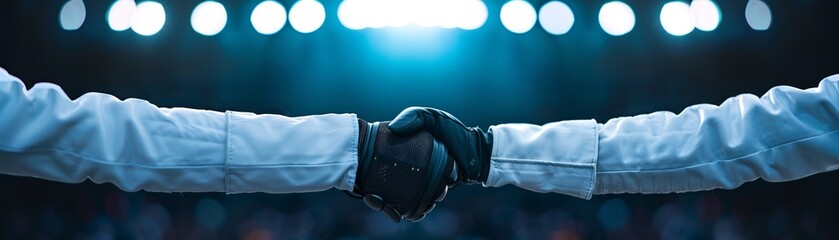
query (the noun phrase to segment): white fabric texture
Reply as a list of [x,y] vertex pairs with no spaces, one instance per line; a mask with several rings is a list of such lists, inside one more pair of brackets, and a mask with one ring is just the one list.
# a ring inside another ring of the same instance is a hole
[[485,186],[491,186],[496,187],[511,184],[529,190],[539,192],[555,192],[587,199],[591,197],[595,181],[595,165],[597,161],[597,123],[592,120],[576,120],[550,123],[542,126],[527,124],[503,124],[490,127],[493,134],[493,146],[489,174]]
[[761,97],[745,94],[730,98],[720,105],[701,104],[686,108],[681,113],[663,112],[611,119],[604,124],[597,124],[592,121],[571,121],[551,123],[543,126],[519,124],[505,124],[493,126],[494,139],[488,187],[510,184],[538,192],[557,192],[588,199],[594,194],[623,193],[664,193],[736,188],[742,184],[760,178],[771,182],[788,181],[839,168],[839,74],[820,81],[819,87],[803,90],[787,86],[774,87]]
[[279,115],[208,111],[182,108],[161,108],[139,99],[120,100],[110,95],[98,93],[89,93],[71,101],[57,85],[41,82],[27,91],[23,83],[0,68],[0,173],[75,183],[90,179],[96,183],[109,182],[126,191],[142,190],[160,192],[200,192],[211,191],[232,193],[253,192],[281,193],[321,191],[333,188],[349,191],[353,188],[357,166],[358,124],[355,114],[334,114],[297,117],[287,117]]

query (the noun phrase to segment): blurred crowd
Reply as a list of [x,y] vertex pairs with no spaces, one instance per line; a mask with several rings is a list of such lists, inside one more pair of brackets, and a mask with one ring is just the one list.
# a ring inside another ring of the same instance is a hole
[[89,181],[79,184],[66,184],[37,179],[0,175],[0,184],[6,191],[0,196],[2,219],[0,237],[7,239],[427,239],[831,239],[838,236],[834,226],[837,220],[839,193],[831,187],[839,178],[839,173],[826,173],[787,183],[750,182],[735,190],[720,190],[692,193],[653,195],[628,194],[595,196],[592,200],[583,200],[557,194],[534,193],[512,187],[494,188],[467,186],[457,188],[425,219],[418,223],[392,223],[380,213],[370,210],[360,202],[337,190],[315,193],[273,195],[269,194],[171,193],[124,192],[109,184],[95,184]]

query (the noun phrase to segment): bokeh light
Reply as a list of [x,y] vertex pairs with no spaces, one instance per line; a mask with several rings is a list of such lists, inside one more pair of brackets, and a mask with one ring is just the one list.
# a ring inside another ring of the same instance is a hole
[[573,25],[575,20],[573,13],[569,6],[564,3],[557,1],[550,1],[541,7],[539,14],[539,22],[543,29],[547,32],[554,35],[559,35],[567,33]]
[[160,3],[151,1],[146,1],[138,4],[134,11],[131,23],[131,29],[138,34],[145,36],[150,36],[159,32],[164,25],[166,18],[165,11],[163,7]]
[[111,5],[107,12],[107,21],[110,28],[115,31],[123,31],[128,29],[131,27],[131,23],[136,6],[135,2],[132,0],[118,0]]
[[360,8],[363,21],[367,28],[383,28],[389,25],[391,21],[388,17],[393,16],[396,14],[390,13],[387,12],[393,10],[399,11],[399,9],[392,9],[392,6],[398,6],[397,4],[393,4],[387,0],[360,0],[361,4],[361,8]]
[[347,28],[353,30],[359,30],[368,28],[401,27],[413,24],[423,27],[438,27],[450,29],[457,28],[465,30],[472,30],[482,27],[486,20],[489,12],[483,1],[479,0],[344,0],[339,5],[337,14],[340,22]]
[[325,11],[323,6],[320,2],[313,0],[300,0],[293,5],[290,10],[288,16],[289,24],[297,31],[301,33],[310,33],[315,31],[321,27],[325,20]]
[[339,5],[337,13],[338,18],[342,25],[347,28],[353,30],[358,30],[366,28],[366,24],[364,20],[362,0],[343,0]]
[[418,4],[415,4],[412,13],[414,19],[414,23],[420,26],[425,27],[438,27],[443,20],[442,16],[445,15],[438,9],[444,8],[446,3],[442,0],[429,0],[426,2],[418,2]]
[[772,19],[771,11],[768,5],[764,2],[760,0],[749,0],[746,6],[745,13],[746,20],[748,24],[751,28],[755,30],[762,31],[766,30],[770,27]]
[[452,2],[453,5],[452,10],[456,13],[452,20],[458,28],[465,30],[472,30],[477,29],[483,26],[488,16],[488,11],[486,6],[483,1],[477,0],[456,0]]
[[702,31],[712,31],[716,29],[721,21],[721,13],[717,5],[713,1],[707,0],[695,0],[691,2],[690,7],[692,13],[694,17],[694,26],[698,29]]
[[381,10],[376,16],[379,16],[380,20],[384,26],[389,27],[403,27],[411,23],[412,19],[410,14],[412,10],[410,8],[410,1],[406,0],[382,0],[384,1],[379,1],[377,5],[379,5]]
[[86,15],[86,11],[84,3],[80,0],[70,0],[64,4],[60,11],[59,18],[61,27],[66,30],[76,30],[80,28],[84,22]]
[[191,17],[191,25],[194,30],[200,34],[207,36],[212,36],[217,34],[225,27],[227,20],[227,14],[224,6],[220,3],[213,1],[205,1],[194,8]]
[[268,0],[269,1],[264,1],[257,5],[252,12],[250,20],[255,30],[261,34],[268,35],[278,32],[285,24],[287,20],[287,13],[284,7],[276,1]]
[[529,31],[535,24],[537,16],[535,10],[531,4],[522,0],[511,0],[503,5],[500,12],[500,18],[503,26],[513,33],[521,34]]
[[694,17],[689,5],[686,3],[677,1],[667,3],[663,6],[660,15],[660,21],[665,31],[674,36],[683,36],[693,31],[694,27]]
[[614,36],[620,36],[629,32],[634,28],[635,22],[635,15],[631,8],[625,3],[618,1],[615,1],[604,4],[600,10],[598,18],[602,29],[608,34]]

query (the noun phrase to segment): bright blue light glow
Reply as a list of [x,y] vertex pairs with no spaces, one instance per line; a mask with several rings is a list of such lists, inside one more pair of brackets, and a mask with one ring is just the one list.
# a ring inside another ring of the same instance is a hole
[[751,28],[755,30],[762,31],[766,30],[770,27],[772,19],[771,11],[768,5],[764,2],[760,0],[750,0],[747,4],[745,12],[746,20],[748,24]]
[[150,36],[159,32],[164,25],[166,18],[164,8],[159,2],[147,1],[139,3],[136,7],[132,18],[131,29],[138,34],[145,36]]
[[599,13],[598,19],[602,29],[607,33],[613,36],[620,36],[629,32],[634,28],[635,22],[635,15],[631,8],[625,3],[618,1],[615,1],[604,4]]
[[[389,28],[385,30],[373,31],[369,31],[371,52],[375,54],[383,54],[388,57],[395,57],[394,60],[398,59],[407,61],[434,62],[442,63],[450,60],[452,54],[456,48],[458,40],[458,36],[457,32],[438,27],[432,28],[418,26],[410,23],[408,26],[397,28]],[[394,66],[399,65],[392,62],[382,64]]]
[[227,19],[227,14],[224,6],[220,3],[212,1],[205,1],[198,5],[193,11],[191,17],[191,24],[193,29],[200,34],[207,36],[212,36],[217,34],[225,27]]
[[287,20],[287,13],[284,7],[280,3],[269,0],[268,1],[264,1],[257,5],[253,11],[250,20],[255,30],[261,34],[268,35],[278,32],[285,24]]
[[295,30],[301,33],[310,33],[315,31],[321,27],[325,19],[325,11],[323,6],[320,2],[313,0],[300,0],[293,5],[289,11],[288,18],[291,25]]
[[521,34],[527,32],[535,25],[536,19],[536,12],[530,3],[522,0],[513,0],[504,4],[501,9],[500,18],[503,26],[513,33]]
[[721,20],[721,13],[717,5],[713,1],[707,0],[695,0],[690,3],[690,8],[694,16],[695,20],[694,24],[697,29],[704,31],[712,31],[716,29],[719,24]]
[[674,36],[683,36],[693,31],[694,27],[694,17],[689,5],[683,2],[676,1],[674,2],[669,2],[663,6],[660,15],[660,21],[665,31]]
[[130,28],[132,19],[136,6],[135,2],[132,0],[118,0],[112,4],[107,13],[107,21],[111,29],[115,31],[122,31],[126,30]]
[[338,19],[347,29],[358,30],[369,28],[375,29],[389,27],[396,28],[403,27],[413,24],[423,27],[459,28],[465,30],[472,30],[482,27],[488,16],[486,5],[480,0],[343,0],[338,7]]
[[564,3],[557,1],[550,1],[541,7],[539,14],[539,21],[544,30],[549,33],[555,35],[559,35],[567,33],[573,25],[575,20],[573,13],[569,6]]
[[81,27],[86,17],[86,11],[84,3],[80,0],[71,0],[64,4],[59,14],[60,22],[61,27],[66,30],[75,30]]

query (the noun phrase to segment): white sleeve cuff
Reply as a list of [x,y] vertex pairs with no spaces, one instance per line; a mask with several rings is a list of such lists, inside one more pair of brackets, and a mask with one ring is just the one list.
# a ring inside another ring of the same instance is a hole
[[297,117],[289,117],[267,114],[257,115],[249,113],[228,112],[228,134],[225,167],[226,174],[225,185],[226,192],[231,193],[254,192],[281,193],[321,191],[336,188],[342,190],[353,190],[357,168],[358,124],[355,114],[332,114]]
[[493,149],[488,179],[484,186],[497,187],[510,184],[535,192],[555,192],[586,199],[591,198],[595,182],[595,168],[597,159],[598,145],[597,123],[593,120],[576,120],[550,123],[542,126],[527,124],[503,124],[490,127],[493,134]]

